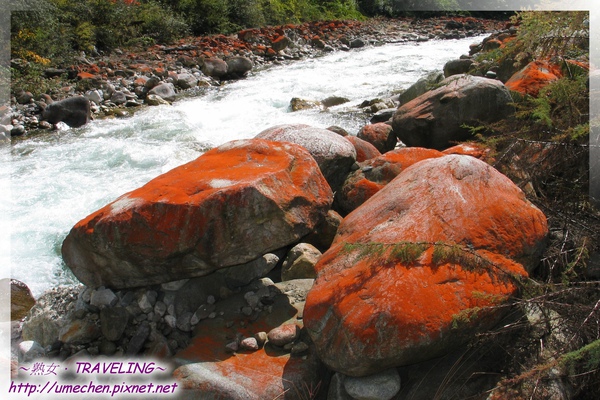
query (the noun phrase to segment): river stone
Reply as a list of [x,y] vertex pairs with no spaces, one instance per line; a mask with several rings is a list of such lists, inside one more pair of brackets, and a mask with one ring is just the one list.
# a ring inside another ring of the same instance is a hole
[[252,61],[249,58],[241,56],[235,56],[230,58],[226,61],[227,67],[227,73],[226,77],[230,79],[237,79],[245,77],[252,69],[254,65]]
[[94,290],[91,295],[90,304],[98,308],[111,307],[118,303],[118,298],[115,294],[111,289],[104,288],[102,289]]
[[345,377],[343,384],[346,391],[353,399],[360,400],[390,400],[400,391],[401,385],[400,375],[396,369],[392,368],[373,375],[362,377]]
[[431,158],[441,157],[445,154],[436,150],[416,147],[409,148],[401,148],[390,151],[369,160],[359,163],[360,168],[348,175],[346,180],[340,189],[336,194],[336,206],[342,213],[346,214],[351,212],[357,208],[380,190],[404,170],[410,166],[420,161]]
[[393,132],[398,139],[408,146],[431,148],[441,150],[449,147],[456,142],[464,141],[472,137],[472,132],[466,127],[495,122],[509,116],[514,113],[510,92],[501,81],[467,75],[455,75],[441,81],[439,88],[430,91],[401,106],[393,117]]
[[280,142],[288,142],[295,143],[307,149],[312,156],[317,162],[322,173],[334,192],[342,184],[356,160],[356,151],[353,145],[341,136],[331,131],[302,124],[291,124],[289,125],[280,125],[269,128],[258,134],[256,138]]
[[520,281],[538,264],[548,230],[546,218],[513,182],[484,162],[469,156],[449,155],[418,162],[405,170],[378,192],[344,219],[333,244],[315,266],[318,276],[307,297],[303,322],[324,362],[333,370],[352,376],[365,376],[390,368],[429,360],[452,351],[479,333],[493,327],[509,309],[503,306],[521,287]]
[[374,146],[370,143],[366,141],[355,136],[350,135],[344,137],[353,144],[357,153],[357,157],[356,161],[360,163],[361,162],[380,156],[381,152]]
[[59,288],[54,288],[41,295],[23,322],[22,337],[25,340],[34,340],[44,347],[51,345],[58,339],[59,333],[62,327],[69,324],[75,318],[74,313],[75,305],[80,289],[79,287],[63,287]]
[[91,111],[88,99],[82,96],[73,97],[51,103],[46,107],[42,113],[42,119],[47,121],[52,124],[63,122],[71,127],[79,127],[89,123],[91,116]]
[[233,289],[234,288],[240,287],[248,284],[255,279],[264,277],[279,264],[280,257],[275,254],[270,253],[262,256],[248,263],[218,270],[217,273],[222,275],[225,279],[227,286]]
[[150,335],[151,330],[150,325],[147,321],[143,321],[139,326],[136,332],[129,342],[127,346],[126,353],[127,356],[133,356],[139,353],[143,347],[144,344]]
[[397,139],[393,132],[392,127],[386,123],[377,123],[375,124],[369,124],[364,126],[357,135],[357,137],[371,144],[382,154],[394,149],[397,143]]
[[[311,154],[296,144],[253,139],[233,141],[205,153],[195,160],[174,169],[152,180],[142,187],[124,195],[76,224],[64,241],[62,249],[63,258],[76,277],[89,286],[96,287],[103,285],[118,288],[143,286],[206,275],[218,269],[246,263],[274,250],[296,242],[323,220],[332,202],[332,193]],[[351,147],[349,142],[325,130]]]
[[[442,71],[437,70],[431,72],[425,76],[421,78],[407,89],[399,95],[399,100],[401,105],[405,104],[414,99],[431,90],[444,79],[444,75]],[[386,121],[390,119],[394,115],[391,115]]]
[[29,362],[45,356],[46,353],[44,348],[38,343],[32,340],[26,340],[19,343],[18,348],[18,356],[19,362]]
[[88,344],[101,336],[101,330],[95,321],[84,319],[73,319],[68,323],[63,325],[59,332],[58,339],[63,343],[76,345],[81,344]]
[[129,320],[129,315],[126,309],[122,307],[115,307],[113,308],[106,308],[100,311],[100,321],[102,333],[107,340],[112,341],[119,340],[124,332]]
[[208,76],[218,79],[224,78],[227,74],[228,70],[228,64],[221,59],[215,57],[213,58],[209,58],[204,60],[201,68],[203,73]]
[[186,90],[184,89],[189,89],[194,87],[197,86],[198,80],[193,74],[187,73],[182,73],[177,75],[176,83],[179,88]]
[[456,60],[451,60],[447,62],[444,66],[444,77],[449,77],[455,75],[468,73],[472,66],[474,62],[472,59],[454,59]]
[[283,281],[286,281],[296,279],[304,279],[308,278],[312,279],[316,278],[316,274],[314,266],[322,254],[317,248],[310,244],[306,243],[300,243],[292,248],[288,254],[282,266],[281,277]]
[[146,103],[151,106],[168,105],[170,105],[170,103],[159,96],[155,94],[149,94],[146,98]]
[[289,325],[284,325],[274,328],[267,334],[269,343],[279,347],[282,347],[289,343],[293,342],[298,338],[300,334],[300,330],[298,326],[294,324],[287,324]]
[[169,102],[175,101],[176,97],[176,93],[173,83],[161,83],[157,85],[148,91],[148,95],[156,95],[165,100]]
[[[20,320],[26,316],[29,311],[35,304],[35,300],[30,290],[25,283],[14,279],[10,279],[10,320],[14,321],[16,320]],[[6,277],[0,284],[4,289],[8,280]]]

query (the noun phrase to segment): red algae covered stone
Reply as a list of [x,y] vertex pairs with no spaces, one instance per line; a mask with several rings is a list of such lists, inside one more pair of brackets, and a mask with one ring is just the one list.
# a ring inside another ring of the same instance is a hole
[[217,269],[245,263],[271,251],[293,243],[310,232],[326,216],[332,201],[332,192],[311,155],[300,146],[289,143],[279,143],[256,139],[229,142],[204,154],[195,160],[172,170],[152,180],[145,185],[124,195],[76,224],[63,243],[62,252],[65,262],[79,280],[89,286],[96,287],[101,285],[120,288],[148,285],[205,275]]
[[533,61],[512,76],[505,84],[508,89],[524,94],[528,94],[535,97],[543,87],[554,81],[559,79],[562,75],[562,73],[559,66],[550,63],[546,61]]
[[470,156],[449,155],[419,162],[408,168],[370,199],[345,218],[332,245],[315,266],[317,279],[307,298],[304,315],[304,325],[313,340],[321,359],[333,370],[352,376],[365,376],[388,368],[412,364],[434,358],[453,350],[477,333],[490,328],[504,315],[505,309],[499,306],[518,291],[518,280],[537,264],[547,235],[547,222],[545,217],[510,180],[487,164]]
[[360,168],[349,175],[341,188],[336,195],[336,199],[337,205],[342,213],[349,213],[358,207],[380,190],[398,175],[401,171],[418,162],[429,158],[442,157],[444,154],[436,150],[416,147],[396,149],[374,158],[365,161],[359,164]]

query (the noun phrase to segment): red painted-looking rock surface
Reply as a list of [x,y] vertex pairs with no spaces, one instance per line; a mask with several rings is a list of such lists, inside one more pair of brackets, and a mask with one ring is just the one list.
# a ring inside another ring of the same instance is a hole
[[227,143],[204,154],[195,160],[172,170],[152,180],[142,187],[124,195],[76,224],[63,243],[62,252],[64,260],[79,280],[92,287],[103,285],[118,288],[141,286],[205,275],[219,268],[246,263],[271,251],[291,244],[310,232],[325,217],[332,201],[332,192],[313,158],[306,150],[296,144],[271,142],[263,140],[241,140]]
[[527,271],[537,265],[547,232],[546,218],[510,180],[485,163],[470,156],[450,155],[422,161],[408,168],[379,192],[344,219],[332,246],[322,257],[315,267],[318,277],[307,298],[304,316],[304,323],[316,346],[322,360],[332,369],[353,376],[364,376],[395,366],[407,365],[431,359],[452,350],[480,331],[490,328],[504,314],[504,309],[496,307],[518,291],[517,278],[527,276]]

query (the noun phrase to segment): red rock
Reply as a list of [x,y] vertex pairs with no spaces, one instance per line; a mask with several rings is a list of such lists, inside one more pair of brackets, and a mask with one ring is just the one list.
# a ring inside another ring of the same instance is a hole
[[374,124],[365,125],[358,133],[357,137],[370,143],[382,153],[392,150],[396,147],[397,139],[393,132],[393,130],[391,126],[385,123],[376,123]]
[[209,151],[193,161],[172,170],[154,179],[142,187],[124,195],[76,224],[63,243],[63,259],[80,280],[89,286],[134,287],[205,275],[217,269],[245,263],[294,242],[311,231],[325,217],[332,200],[332,193],[312,156],[302,147],[289,143],[278,143],[261,140],[243,140],[231,142]]
[[434,358],[451,351],[480,332],[489,329],[504,315],[506,308],[498,307],[519,290],[518,278],[527,277],[527,271],[537,266],[547,232],[546,218],[511,181],[488,165],[472,157],[451,155],[422,161],[411,166],[364,204],[344,219],[332,246],[315,266],[318,276],[307,298],[304,314],[304,325],[316,346],[320,357],[331,369],[353,376],[364,376],[392,367],[412,364]]
[[348,176],[341,189],[336,193],[336,200],[338,205],[343,213],[349,213],[357,208],[374,195],[405,169],[414,164],[420,161],[431,158],[442,157],[444,154],[436,150],[414,147],[416,148],[402,148],[390,151],[380,156],[361,163],[360,168]]
[[357,154],[356,161],[361,162],[377,157],[381,155],[380,151],[374,146],[370,143],[353,135],[343,136],[354,145]]
[[511,90],[522,94],[526,94],[536,97],[538,94],[540,89],[563,76],[559,66],[550,63],[546,61],[533,61],[526,66],[520,71],[514,74],[506,83],[506,87]]
[[479,159],[485,161],[489,159],[490,155],[491,149],[481,144],[472,142],[474,143],[464,143],[454,146],[442,151],[442,153],[448,155],[452,154],[463,155],[468,155]]
[[97,77],[97,76],[91,73],[87,72],[79,72],[77,75],[79,79],[83,80],[88,79],[96,79]]

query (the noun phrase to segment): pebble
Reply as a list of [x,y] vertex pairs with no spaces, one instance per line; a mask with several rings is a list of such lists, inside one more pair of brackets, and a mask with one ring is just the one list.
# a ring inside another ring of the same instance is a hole
[[274,328],[268,332],[267,336],[270,343],[276,346],[282,347],[289,343],[293,342],[298,338],[300,333],[300,329],[297,325],[293,324],[287,324]]

